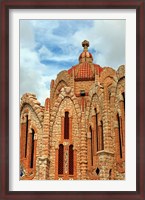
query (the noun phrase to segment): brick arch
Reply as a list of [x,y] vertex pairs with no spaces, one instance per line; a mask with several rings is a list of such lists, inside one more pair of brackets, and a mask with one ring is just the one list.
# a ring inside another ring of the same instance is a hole
[[75,110],[77,114],[79,122],[81,119],[81,111],[80,106],[76,97],[74,93],[74,90],[70,87],[65,87],[63,88],[62,88],[60,93],[57,99],[54,104],[51,112],[50,121],[53,121],[53,124],[51,124],[51,128],[52,126],[53,128],[54,120],[56,117],[57,113],[59,109],[59,107],[65,97],[69,97],[72,102],[73,102],[75,109]]
[[91,108],[93,101],[94,96],[96,95],[98,101],[96,103],[96,109],[99,110],[100,113],[102,111],[102,107],[101,103],[100,98],[102,91],[101,92],[100,87],[94,87],[90,90],[89,95],[89,100],[87,104],[87,110],[86,114],[87,112],[86,116],[88,120],[90,115],[91,109],[89,108]]
[[[115,115],[115,119],[117,123],[117,114],[119,118],[119,120],[121,120],[121,127],[120,132],[122,140],[121,142],[122,150],[122,159],[121,163],[124,162],[125,150],[125,105],[124,98],[122,93],[125,92],[125,83],[124,70],[124,66],[120,66],[119,71],[120,71],[118,77],[118,81],[116,89],[115,100],[116,98],[115,103],[115,111],[114,109]],[[122,169],[124,168],[122,167],[121,167]],[[117,150],[116,151],[117,153]]]
[[108,91],[109,93],[114,95],[114,97],[116,93],[117,83],[113,83],[108,86]]
[[[43,124],[42,122],[43,112],[42,114],[43,108],[38,101],[37,102],[36,96],[28,93],[24,95],[23,95],[21,99],[20,110],[21,117],[22,116],[28,115],[29,124],[28,129],[28,137],[30,137],[29,133],[31,133],[33,128],[35,133],[34,136],[34,165],[33,169],[27,167],[27,164],[28,160],[23,163],[23,159],[22,157],[22,162],[26,170],[27,174],[23,179],[32,179],[36,177],[37,158],[36,155],[40,155],[40,154],[42,151],[42,146],[40,145],[42,138],[42,128]],[[21,118],[21,123],[23,119],[24,118]],[[31,177],[31,173],[33,172],[33,174]],[[23,141],[23,136],[22,135],[22,139]],[[36,108],[40,108],[39,110]],[[23,142],[21,143],[23,146]],[[22,129],[21,129],[22,131],[24,130]],[[24,133],[23,131],[22,133]],[[38,106],[35,106],[36,105]]]
[[55,80],[53,88],[54,91],[54,93],[58,85],[61,81],[65,82],[65,83],[68,87],[70,84],[70,76],[67,71],[61,71],[57,76],[56,80]]
[[[88,107],[89,113],[88,118],[90,115],[93,107],[95,109],[96,107],[97,113],[100,113],[101,115],[102,111],[102,106],[98,96],[96,95],[98,94],[94,94],[91,99],[90,106]],[[97,100],[93,106],[93,98],[95,98],[95,95],[97,97],[98,101]]]
[[115,80],[116,82],[116,71],[113,69],[109,67],[104,67],[103,70],[100,75],[100,80],[99,78],[100,82],[100,83],[104,83],[106,78],[109,77]]
[[[35,135],[38,141],[40,142],[42,139],[43,123],[41,123],[39,118],[38,117],[38,116],[34,110],[31,106],[32,105],[27,104],[23,104],[25,105],[23,106],[21,112],[21,116],[23,116],[24,114],[24,116],[28,115],[28,120],[30,120],[30,124],[29,131],[30,133],[33,128],[34,130],[36,134],[37,135]],[[38,146],[39,150],[40,153],[42,146]],[[23,122],[23,118],[22,117],[20,123]],[[24,111],[27,110],[27,113]]]
[[36,115],[42,127],[42,124],[44,116],[44,107],[41,106],[36,97],[36,95],[28,93],[27,93],[23,95],[21,99],[20,106],[20,113],[22,112],[24,107],[26,106],[24,105],[29,105],[32,109]]
[[61,81],[57,82],[57,84],[56,84],[53,92],[51,97],[51,101],[53,99],[57,99],[55,98],[59,95],[60,91],[63,87],[67,87],[69,85],[63,80],[59,80]]
[[122,101],[123,101],[123,97],[122,93],[125,92],[125,85],[124,84],[126,83],[121,83],[125,81],[125,78],[121,78],[118,82],[116,88],[116,92],[115,97],[116,95],[116,100],[115,104],[116,112],[118,112],[119,108],[119,102]]
[[117,75],[118,80],[119,80],[124,77],[125,77],[125,65],[121,65],[118,69],[116,73]]

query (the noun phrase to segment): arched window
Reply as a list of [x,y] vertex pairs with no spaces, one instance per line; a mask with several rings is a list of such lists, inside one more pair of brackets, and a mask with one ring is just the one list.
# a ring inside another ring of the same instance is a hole
[[64,155],[64,148],[62,144],[59,145],[58,158],[58,174],[63,174],[63,169]]
[[98,130],[98,114],[96,112],[96,141],[97,151],[99,151],[99,143]]
[[33,129],[32,130],[31,138],[32,136],[31,141],[31,151],[30,164],[30,168],[33,168],[34,160],[34,135],[35,133]]
[[28,137],[28,115],[26,115],[26,131],[25,144],[25,159],[27,155],[27,151]]
[[121,117],[120,119],[119,114],[117,114],[118,126],[118,131],[119,135],[118,133],[119,140],[119,144],[120,154],[120,158],[122,158],[122,144],[121,137],[122,139],[121,134],[122,134],[121,131]]
[[125,92],[122,93],[124,105],[124,113],[125,111]]
[[64,139],[69,139],[69,112],[65,112],[64,125]]
[[91,126],[90,127],[91,140],[91,164],[93,167],[93,135]]
[[101,139],[100,143],[101,145],[100,150],[104,150],[104,142],[103,129],[103,121],[101,120],[100,134],[100,141]]
[[122,128],[121,126],[122,134],[122,145],[125,145],[125,137],[124,139],[125,135],[125,92],[122,93],[123,99],[123,101],[122,104],[123,102],[122,115],[121,121],[122,125],[121,123]]
[[72,175],[73,175],[74,167],[74,163],[73,165],[74,161],[74,156],[73,149],[73,145],[70,145],[69,148],[69,174]]

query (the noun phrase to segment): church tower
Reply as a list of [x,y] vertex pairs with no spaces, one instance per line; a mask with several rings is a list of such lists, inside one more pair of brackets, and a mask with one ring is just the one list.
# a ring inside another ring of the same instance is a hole
[[51,80],[50,91],[50,98],[46,99],[44,107],[39,104],[35,95],[28,93],[24,94],[21,100],[21,106],[20,110],[21,118],[21,135],[20,144],[21,154],[20,158],[21,166],[21,179],[56,180],[94,180],[125,179],[125,69],[123,65],[116,71],[110,67],[102,67],[94,63],[92,54],[88,51],[89,43],[86,39],[82,43],[83,51],[79,57],[79,63],[68,70],[61,71],[57,76],[56,80]]

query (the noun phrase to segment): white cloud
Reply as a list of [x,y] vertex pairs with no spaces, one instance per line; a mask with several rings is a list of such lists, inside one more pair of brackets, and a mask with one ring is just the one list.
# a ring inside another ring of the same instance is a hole
[[85,39],[89,40],[90,44],[89,51],[93,50],[92,54],[94,59],[94,63],[100,64],[102,66],[110,66],[117,69],[119,65],[124,64],[125,60],[125,20],[104,20],[86,21],[86,24],[83,19],[83,21],[74,21],[46,20],[21,20],[20,23],[20,96],[26,92],[31,92],[36,94],[39,101],[44,104],[46,98],[49,97],[49,87],[51,79],[55,79],[58,72],[64,70],[64,66],[65,62],[72,62],[71,66],[68,66],[68,70],[72,65],[75,65],[79,56],[83,49],[81,45],[82,41]]
[[53,57],[53,53],[47,48],[43,45],[38,51],[40,59],[42,60],[46,60]]
[[79,43],[82,41],[82,38],[86,38],[90,43],[90,48],[95,48],[96,52],[100,52],[100,54],[93,54],[94,60],[94,62],[96,62],[102,66],[110,66],[114,68],[118,68],[119,65],[124,64],[125,64],[125,20],[97,20],[95,21],[94,22],[94,26],[89,29],[88,31],[86,27],[85,30],[80,30],[74,34],[73,39]]

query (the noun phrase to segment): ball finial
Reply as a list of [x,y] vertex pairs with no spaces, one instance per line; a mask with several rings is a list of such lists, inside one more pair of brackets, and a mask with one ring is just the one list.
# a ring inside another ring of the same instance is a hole
[[85,40],[82,42],[82,46],[84,47],[84,50],[88,50],[89,45],[89,41]]

